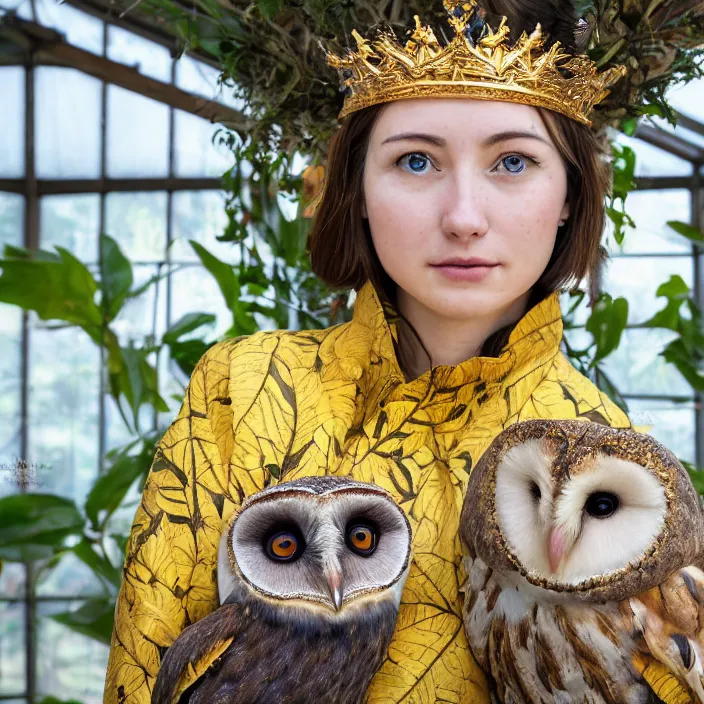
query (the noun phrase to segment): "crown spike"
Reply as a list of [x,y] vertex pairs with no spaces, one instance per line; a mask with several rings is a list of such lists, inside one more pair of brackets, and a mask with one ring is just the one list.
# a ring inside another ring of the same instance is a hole
[[423,26],[419,17],[415,16],[415,28],[410,31],[404,47],[391,32],[379,32],[376,40],[368,41],[353,29],[357,49],[341,57],[328,53],[328,64],[339,71],[346,96],[340,119],[360,109],[400,99],[436,97],[460,97],[521,103],[556,111],[589,126],[589,115],[595,105],[608,95],[610,86],[626,73],[624,66],[598,73],[596,65],[585,55],[571,55],[557,41],[546,51],[543,32],[539,23],[529,35],[523,33],[515,43],[510,43],[510,30],[505,16],[495,31],[485,20],[485,12],[475,0],[442,0],[455,37],[441,45],[431,26]]

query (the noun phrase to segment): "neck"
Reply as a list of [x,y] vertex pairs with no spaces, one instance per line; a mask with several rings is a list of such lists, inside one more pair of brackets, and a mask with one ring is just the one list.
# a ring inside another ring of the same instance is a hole
[[483,315],[466,318],[450,318],[439,315],[399,289],[397,295],[397,307],[402,316],[411,323],[423,344],[417,338],[404,324],[399,327],[400,343],[405,352],[407,374],[415,378],[434,366],[444,365],[455,366],[479,354],[484,343],[491,335],[502,328],[519,320],[526,312],[530,291],[503,308]]

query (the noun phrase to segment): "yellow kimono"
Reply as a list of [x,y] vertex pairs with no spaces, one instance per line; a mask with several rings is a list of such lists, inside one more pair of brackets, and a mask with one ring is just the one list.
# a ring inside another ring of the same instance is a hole
[[[583,418],[619,427],[630,426],[627,416],[574,368],[561,353],[562,322],[557,293],[544,300],[522,317],[499,358],[475,357],[455,367],[441,366],[407,383],[396,361],[390,324],[370,283],[359,292],[352,322],[321,331],[265,332],[216,344],[202,358],[192,376],[181,411],[159,444],[129,540],[107,674],[105,703],[148,704],[162,655],[183,629],[218,608],[216,574],[218,541],[224,526],[243,498],[273,483],[310,475],[337,474],[384,486],[407,513],[412,526],[414,557],[388,658],[372,682],[367,701],[374,703],[488,702],[486,682],[469,651],[461,619],[461,552],[458,536],[458,519],[470,471],[495,436],[510,423],[531,418]],[[183,689],[198,678],[210,662],[196,663]]]

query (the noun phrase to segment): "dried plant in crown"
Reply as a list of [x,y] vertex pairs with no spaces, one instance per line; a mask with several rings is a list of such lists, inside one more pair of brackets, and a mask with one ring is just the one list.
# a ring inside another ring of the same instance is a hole
[[[128,11],[155,15],[167,26],[177,32],[185,48],[196,48],[211,55],[222,68],[226,90],[237,91],[248,104],[248,116],[232,127],[252,139],[290,152],[294,150],[317,157],[324,155],[343,103],[337,73],[326,64],[323,48],[339,54],[354,43],[350,34],[355,27],[367,38],[372,38],[380,26],[388,26],[404,41],[416,14],[446,39],[452,35],[442,3],[413,0],[257,0],[195,0],[187,5],[175,0],[143,0]],[[602,70],[624,64],[630,71],[592,115],[596,129],[648,112],[669,115],[664,99],[665,90],[674,83],[699,75],[698,59],[704,51],[704,2],[697,0],[579,0],[574,4],[579,24],[575,26],[575,50],[586,51]],[[565,45],[566,16],[563,1],[486,0],[489,19],[507,15],[514,37],[540,19],[545,33],[560,38]]]

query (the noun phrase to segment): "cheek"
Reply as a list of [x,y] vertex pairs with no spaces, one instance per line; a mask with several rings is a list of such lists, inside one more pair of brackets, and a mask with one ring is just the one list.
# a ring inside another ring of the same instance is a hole
[[428,228],[433,221],[434,214],[428,188],[423,188],[420,183],[415,188],[413,183],[401,185],[394,175],[384,174],[377,176],[371,173],[365,180],[365,200],[368,220],[374,244],[380,257],[387,251],[397,251],[397,247],[415,248],[422,242],[424,233],[428,233]]
[[566,184],[559,178],[538,179],[516,197],[502,197],[500,207],[496,203],[492,209],[494,229],[503,233],[510,248],[515,254],[515,259],[527,257],[527,261],[548,260],[554,247],[558,224],[566,198]]

